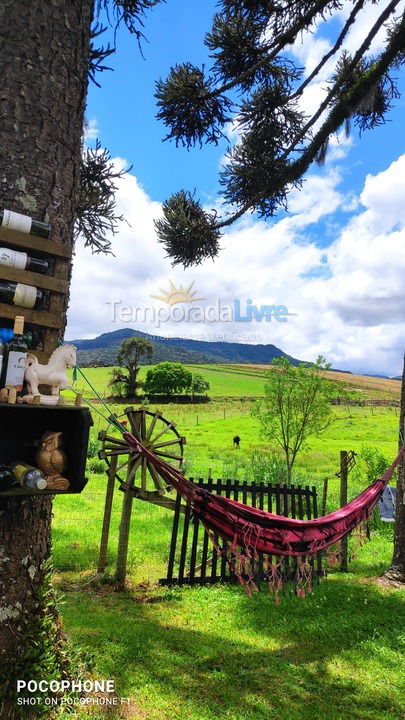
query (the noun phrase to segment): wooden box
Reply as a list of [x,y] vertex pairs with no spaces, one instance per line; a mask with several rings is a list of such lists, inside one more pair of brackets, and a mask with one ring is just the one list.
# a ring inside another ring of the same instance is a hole
[[70,486],[68,490],[36,490],[21,488],[16,488],[0,491],[0,496],[43,494],[64,494],[81,493],[87,482],[85,473],[89,435],[90,428],[93,422],[89,409],[65,406],[61,407],[52,407],[25,405],[0,404],[0,464],[7,464],[16,460],[24,461],[35,466],[35,455],[38,449],[40,439],[46,431],[62,431],[63,437],[64,451],[67,457],[68,464],[64,476],[70,480]]

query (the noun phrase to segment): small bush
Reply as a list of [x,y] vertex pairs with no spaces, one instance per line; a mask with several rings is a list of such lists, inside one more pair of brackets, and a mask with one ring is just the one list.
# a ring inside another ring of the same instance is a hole
[[98,451],[100,447],[99,441],[93,438],[89,438],[89,440],[87,452],[87,458],[93,458],[97,456]]
[[106,469],[106,465],[104,461],[99,459],[96,457],[94,458],[90,458],[90,459],[87,465],[87,469],[91,472],[97,474],[102,474]]

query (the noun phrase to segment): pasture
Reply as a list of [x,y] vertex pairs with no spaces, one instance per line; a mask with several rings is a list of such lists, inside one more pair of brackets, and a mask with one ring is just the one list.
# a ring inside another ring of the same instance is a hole
[[[405,605],[402,591],[382,588],[374,580],[389,564],[392,552],[392,528],[377,521],[371,539],[344,574],[334,568],[312,594],[301,600],[286,593],[277,607],[266,587],[250,599],[239,585],[202,588],[161,588],[157,584],[167,565],[172,514],[168,511],[135,500],[130,541],[128,590],[119,594],[111,582],[115,563],[122,493],[115,491],[106,578],[97,576],[97,561],[106,483],[102,462],[89,459],[89,482],[82,495],[56,497],[54,504],[53,538],[56,587],[63,593],[62,613],[65,630],[73,641],[94,656],[94,676],[115,679],[117,696],[130,699],[110,714],[96,709],[79,711],[69,717],[113,717],[140,720],[246,720],[343,720],[350,716],[359,720],[388,720],[405,717],[404,694]],[[251,479],[255,453],[269,466],[278,453],[259,432],[258,424],[249,414],[253,398],[263,393],[262,369],[197,366],[213,384],[210,394],[218,399],[206,405],[165,404],[161,409],[187,438],[185,472],[191,476]],[[297,460],[295,482],[317,486],[320,493],[324,476],[329,478],[328,511],[338,507],[338,480],[339,450],[344,449],[360,452],[366,446],[378,448],[387,458],[394,458],[397,446],[398,409],[389,407],[336,407],[336,422],[321,438],[315,438]],[[349,479],[349,493],[352,498],[367,484],[364,463],[359,456]],[[108,368],[85,370],[98,390],[104,391]],[[372,386],[374,379],[363,387],[369,396],[387,397],[391,389]],[[107,425],[96,413],[92,439]],[[237,432],[242,439],[239,451],[232,448],[232,436]],[[113,407],[119,415],[125,404]]]

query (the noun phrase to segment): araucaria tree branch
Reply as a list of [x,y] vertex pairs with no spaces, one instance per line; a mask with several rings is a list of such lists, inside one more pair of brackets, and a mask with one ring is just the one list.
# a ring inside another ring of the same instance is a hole
[[[189,63],[173,66],[166,81],[158,80],[156,91],[158,115],[168,129],[167,138],[188,148],[205,143],[217,144],[226,131],[226,124],[232,120],[239,131],[239,141],[227,152],[227,162],[220,175],[222,197],[231,210],[221,218],[215,211],[207,212],[195,197],[183,188],[164,204],[162,218],[156,222],[157,234],[173,264],[193,265],[219,253],[221,231],[250,210],[265,218],[271,217],[281,208],[287,208],[288,192],[300,183],[313,161],[323,161],[330,137],[352,121],[363,131],[384,123],[393,101],[400,96],[391,70],[405,63],[405,17],[395,15],[401,0],[385,3],[371,29],[364,33],[356,52],[352,56],[344,48],[344,42],[350,30],[363,20],[359,14],[372,0],[353,0],[353,6],[330,48],[306,79],[291,52],[291,45],[301,32],[309,31],[330,19],[344,5],[340,2],[292,0],[288,3],[265,3],[260,0],[220,0],[221,12],[214,15],[212,28],[204,40],[214,61],[210,73]],[[305,115],[300,104],[302,95],[309,84],[324,76],[330,66],[325,97],[310,117]],[[370,54],[371,43],[385,27],[386,35],[382,51],[376,57]]]

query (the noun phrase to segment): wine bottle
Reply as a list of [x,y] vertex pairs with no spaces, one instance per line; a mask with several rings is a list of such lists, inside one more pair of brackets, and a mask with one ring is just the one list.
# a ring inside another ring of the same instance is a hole
[[41,258],[35,258],[28,255],[24,252],[17,251],[2,247],[0,249],[0,264],[3,265],[29,271],[44,273],[49,270],[49,262]]
[[0,338],[0,376],[1,378],[1,374],[3,361],[4,347],[1,337]]
[[24,329],[24,318],[20,316],[16,316],[14,323],[14,333],[13,337],[6,345],[4,349],[2,370],[0,381],[0,388],[7,387],[15,387],[18,392],[22,390],[24,381],[24,376],[26,367],[27,347],[22,337]]
[[42,306],[44,298],[44,294],[42,290],[36,287],[4,280],[0,280],[0,301],[8,304],[12,304],[29,309],[36,309]]
[[15,480],[14,475],[10,468],[6,465],[0,465],[0,492],[6,490],[13,488],[15,484]]
[[38,469],[22,461],[15,461],[10,464],[10,468],[13,474],[15,483],[24,487],[33,489],[42,490],[46,488],[47,484],[42,472]]
[[21,232],[27,234],[48,238],[50,234],[51,229],[49,224],[39,221],[34,220],[30,217],[25,215],[8,210],[0,210],[0,225],[3,227]]

